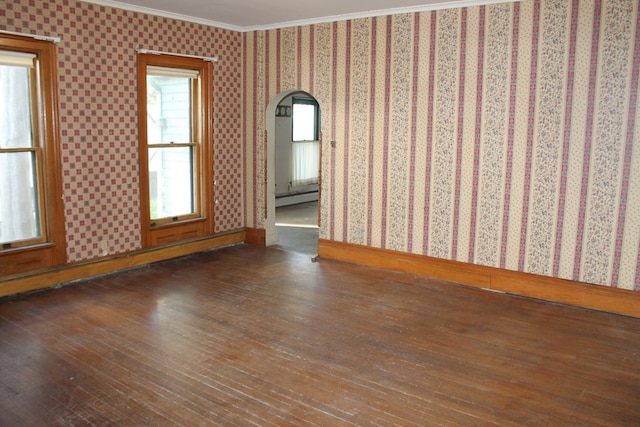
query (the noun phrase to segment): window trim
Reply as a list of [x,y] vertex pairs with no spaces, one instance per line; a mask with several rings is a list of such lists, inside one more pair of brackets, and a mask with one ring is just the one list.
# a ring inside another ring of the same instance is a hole
[[[140,196],[142,239],[143,247],[151,247],[176,241],[214,234],[213,141],[213,68],[211,62],[200,59],[163,54],[159,55],[140,53],[137,56],[138,109],[140,188]],[[157,146],[157,144],[147,144],[147,67],[154,67],[182,69],[198,71],[198,78],[193,81],[199,96],[191,101],[194,127],[193,132],[194,145],[189,144],[174,144],[178,146],[193,146],[196,159],[193,166],[193,172],[199,182],[194,203],[197,213],[174,218],[167,218],[152,220],[149,193],[150,189],[148,159],[149,149]]]
[[0,247],[0,274],[10,274],[59,265],[66,263],[66,243],[64,211],[64,204],[59,201],[63,200],[59,128],[57,56],[56,44],[52,41],[40,40],[18,35],[0,34],[0,50],[34,54],[38,59],[38,70],[31,73],[31,79],[37,80],[36,90],[32,92],[32,116],[38,122],[37,132],[34,136],[34,141],[38,141],[38,147],[32,148],[41,166],[35,175],[40,184],[39,205],[40,223],[42,238],[32,239],[27,242],[14,242]]

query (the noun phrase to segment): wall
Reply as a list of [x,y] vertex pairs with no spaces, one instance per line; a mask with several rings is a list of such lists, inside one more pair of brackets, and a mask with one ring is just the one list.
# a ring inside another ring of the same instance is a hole
[[324,141],[336,140],[336,149],[323,145],[322,238],[640,291],[640,158],[637,102],[640,52],[638,3],[632,0],[534,1],[364,19],[240,34],[220,29],[73,1],[9,0],[0,11],[0,29],[62,37],[58,46],[61,141],[68,253],[70,263],[140,249],[135,62],[135,47],[221,57],[215,68],[215,166],[217,182],[216,232],[245,227],[264,228],[264,113],[269,100],[286,89],[309,91],[321,103]]
[[244,228],[243,206],[244,182],[242,132],[242,37],[236,32],[70,0],[7,0],[0,10],[0,30],[62,37],[58,47],[60,126],[68,262],[74,262],[127,252],[141,248],[136,95],[136,47],[194,55],[217,56],[221,59],[214,67],[214,168],[217,182],[216,233]]
[[245,133],[247,153],[247,225],[264,228],[264,109],[271,99],[284,90],[301,89],[314,95],[321,105],[324,141],[336,140],[336,149],[324,143],[320,238],[628,289],[640,290],[640,159],[638,89],[640,62],[640,23],[636,0],[526,0],[516,3],[363,19],[244,34]]

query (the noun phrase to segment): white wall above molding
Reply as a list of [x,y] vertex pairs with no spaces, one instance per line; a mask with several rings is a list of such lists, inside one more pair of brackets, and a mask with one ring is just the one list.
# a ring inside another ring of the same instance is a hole
[[514,3],[522,0],[343,0],[304,1],[296,0],[182,0],[177,2],[173,0],[81,0],[85,2],[180,20],[242,32],[274,29],[372,17],[454,8],[469,7],[500,3]]

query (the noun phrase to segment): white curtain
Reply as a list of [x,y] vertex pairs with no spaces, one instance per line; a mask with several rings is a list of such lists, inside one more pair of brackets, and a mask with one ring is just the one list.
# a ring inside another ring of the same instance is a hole
[[318,183],[319,167],[319,143],[316,141],[308,142],[292,142],[292,188]]

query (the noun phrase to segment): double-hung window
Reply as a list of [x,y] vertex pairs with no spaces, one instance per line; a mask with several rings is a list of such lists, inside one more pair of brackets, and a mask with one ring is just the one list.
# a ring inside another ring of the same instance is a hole
[[57,115],[55,57],[55,43],[16,36],[3,36],[0,41],[0,273],[9,274],[64,263],[66,254],[65,245],[58,145],[55,122]]
[[143,227],[143,241],[149,246],[211,234],[213,229],[212,195],[212,155],[211,118],[212,64],[205,60],[164,55],[139,54],[138,59],[139,113]]
[[318,185],[319,175],[319,108],[318,104],[314,99],[294,97],[292,101],[292,138],[291,189],[295,191],[303,191],[314,185]]

